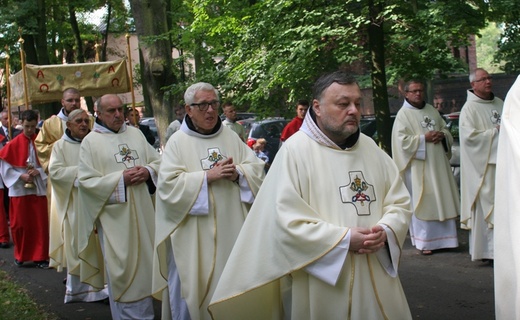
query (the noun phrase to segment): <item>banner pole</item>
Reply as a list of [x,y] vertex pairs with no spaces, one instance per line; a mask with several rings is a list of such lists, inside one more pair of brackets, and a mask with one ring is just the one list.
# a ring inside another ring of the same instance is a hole
[[23,48],[24,40],[22,37],[22,29],[21,26],[18,30],[20,35],[20,37],[18,41],[20,44],[20,53],[21,57],[22,73],[23,78],[24,94],[24,101],[26,110],[30,110],[29,109],[28,86],[26,70],[26,66],[25,53]]
[[[130,83],[131,95],[132,105],[132,109],[134,113],[136,112],[135,101],[135,96],[133,84],[133,79],[132,62],[131,58],[130,41],[130,36],[127,32],[125,36],[126,37],[127,47],[128,70],[128,71]],[[135,127],[139,127],[139,126],[138,122],[137,124],[136,122]]]
[[10,75],[10,64],[9,60],[10,60],[9,52],[9,48],[6,44],[5,48],[6,52],[6,62],[5,71],[7,98],[8,123],[8,126],[9,136],[12,140],[12,125],[11,120],[12,122],[11,115],[11,96]]

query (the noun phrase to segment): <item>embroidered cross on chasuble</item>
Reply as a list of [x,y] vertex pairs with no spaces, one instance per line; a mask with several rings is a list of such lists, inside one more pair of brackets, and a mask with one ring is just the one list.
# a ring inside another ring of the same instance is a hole
[[370,206],[371,202],[375,201],[376,199],[373,185],[369,184],[365,179],[362,171],[351,171],[349,173],[350,181],[348,185],[342,186],[339,189],[341,198],[343,203],[348,203],[354,206],[358,215],[361,216],[366,215],[370,215]]
[[201,159],[201,165],[203,170],[208,170],[212,168],[218,162],[226,158],[226,157],[221,154],[220,150],[217,146],[216,148],[212,148],[208,149],[208,157],[203,159]]
[[114,156],[117,163],[123,163],[126,167],[127,169],[132,168],[135,166],[135,160],[139,159],[139,155],[138,155],[136,150],[131,150],[128,146],[127,144],[122,144],[120,145],[119,146],[119,152],[117,152]]

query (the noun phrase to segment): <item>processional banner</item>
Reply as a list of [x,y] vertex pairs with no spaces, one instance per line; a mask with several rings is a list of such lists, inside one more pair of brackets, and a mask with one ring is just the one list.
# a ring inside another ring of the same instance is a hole
[[[97,97],[107,94],[125,93],[130,91],[130,83],[127,70],[127,64],[125,59],[113,61],[89,63],[84,63],[60,65],[26,65],[28,104],[37,104],[58,101],[62,99],[62,93],[66,88],[73,87],[79,90],[82,96],[93,96]],[[25,105],[24,94],[24,82],[22,70],[10,77],[11,97],[11,104],[15,106]]]

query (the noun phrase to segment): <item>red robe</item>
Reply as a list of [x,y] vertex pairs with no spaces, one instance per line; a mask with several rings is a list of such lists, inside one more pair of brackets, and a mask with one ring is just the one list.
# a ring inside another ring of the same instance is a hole
[[[14,246],[14,256],[17,261],[41,261],[48,260],[49,236],[49,222],[46,196],[32,194],[21,196],[14,196],[10,197],[10,202],[9,213],[11,230]],[[14,167],[25,168],[28,155],[29,143],[34,144],[35,134],[29,139],[24,134],[20,134],[8,143],[0,152],[0,158]],[[13,187],[5,181],[7,186],[10,188]],[[37,160],[36,154],[34,157]]]
[[287,125],[282,132],[280,139],[281,141],[285,141],[291,136],[298,131],[301,126],[303,122],[303,119],[298,117],[294,117]]

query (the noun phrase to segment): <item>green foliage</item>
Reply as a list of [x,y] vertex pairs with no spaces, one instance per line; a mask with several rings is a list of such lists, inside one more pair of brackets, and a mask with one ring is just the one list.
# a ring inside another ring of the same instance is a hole
[[[174,34],[181,34],[180,46],[184,49],[185,59],[194,59],[196,66],[188,75],[188,82],[203,80],[217,84],[224,97],[233,99],[236,105],[266,115],[292,115],[294,101],[303,98],[310,99],[310,88],[315,79],[322,73],[340,68],[349,70],[366,80],[368,75],[362,70],[370,70],[367,31],[370,22],[368,14],[369,2],[365,0],[272,0],[246,2],[237,0],[194,0],[181,2],[176,0],[177,7],[172,22],[181,17],[183,28],[173,26]],[[483,26],[487,6],[485,2],[449,1],[406,1],[384,1],[383,11],[377,20],[384,23],[387,82],[392,84],[402,77],[415,77],[430,78],[468,70],[467,66],[452,56],[450,48],[468,44],[468,34],[475,34]],[[180,92],[182,85],[170,88]],[[362,85],[370,83],[364,79]]]
[[491,13],[490,14],[490,21],[493,21],[500,25],[502,30],[501,38],[498,42],[498,50],[496,53],[494,61],[496,64],[502,61],[506,62],[502,65],[501,69],[508,73],[518,73],[520,70],[520,7],[517,0],[489,0]]
[[478,65],[486,70],[490,73],[501,73],[501,65],[503,68],[504,62],[502,61],[495,61],[495,54],[498,49],[498,42],[501,36],[502,29],[498,27],[495,23],[489,23],[487,27],[481,30],[481,36],[476,39],[476,48],[478,60]]

